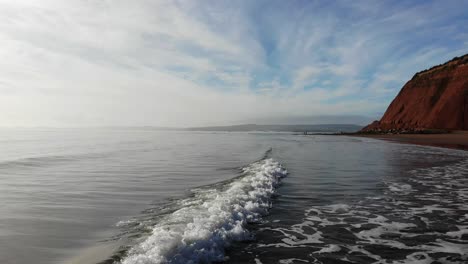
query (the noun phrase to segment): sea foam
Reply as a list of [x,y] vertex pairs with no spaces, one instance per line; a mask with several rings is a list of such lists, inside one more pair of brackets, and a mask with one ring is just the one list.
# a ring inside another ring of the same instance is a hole
[[271,198],[281,179],[287,175],[287,171],[275,160],[268,158],[251,164],[243,168],[242,176],[217,188],[205,188],[195,191],[195,196],[180,201],[182,208],[166,216],[154,226],[150,235],[143,241],[129,250],[127,256],[123,258],[121,264],[189,263],[206,263],[225,260],[225,249],[231,242],[253,239],[246,227],[247,223],[259,221],[268,211],[271,206]]

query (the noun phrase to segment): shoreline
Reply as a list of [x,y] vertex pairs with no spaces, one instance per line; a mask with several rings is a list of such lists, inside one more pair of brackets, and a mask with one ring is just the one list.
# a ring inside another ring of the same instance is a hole
[[420,145],[438,147],[461,150],[468,151],[468,131],[454,131],[450,133],[434,134],[348,134],[345,136],[350,136],[366,138],[371,138],[384,140],[401,143]]

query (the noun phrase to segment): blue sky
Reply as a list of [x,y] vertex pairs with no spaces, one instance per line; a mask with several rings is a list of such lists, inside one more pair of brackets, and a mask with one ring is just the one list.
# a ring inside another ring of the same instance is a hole
[[2,44],[0,66],[0,121],[2,126],[70,126],[125,125],[185,126],[241,123],[246,120],[313,115],[360,115],[379,117],[404,84],[417,72],[468,52],[468,1],[142,1],[84,1],[72,0],[10,1],[0,0],[0,40]]

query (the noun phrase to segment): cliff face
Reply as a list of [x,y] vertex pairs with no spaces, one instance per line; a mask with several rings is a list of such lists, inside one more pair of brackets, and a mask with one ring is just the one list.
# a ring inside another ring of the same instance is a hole
[[365,132],[412,131],[430,129],[468,130],[468,54],[461,57],[457,57],[446,63],[418,73],[408,82],[405,84],[400,92],[390,105],[380,121],[376,121],[361,130]]

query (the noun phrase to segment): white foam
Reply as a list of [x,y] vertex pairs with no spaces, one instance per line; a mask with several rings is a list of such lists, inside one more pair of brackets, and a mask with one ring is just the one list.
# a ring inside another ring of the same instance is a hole
[[448,236],[460,239],[464,235],[468,235],[468,226],[456,226],[460,229],[457,231],[451,231],[446,233]]
[[[417,169],[410,172],[410,177],[405,177],[403,183],[400,178],[387,180],[383,195],[367,198],[357,202],[352,201],[348,204],[334,204],[315,206],[304,211],[302,223],[280,228],[263,228],[271,231],[278,232],[281,237],[281,243],[271,244],[263,244],[259,247],[280,247],[284,248],[309,247],[311,252],[309,256],[316,258],[325,257],[320,255],[330,253],[344,261],[354,262],[345,256],[355,252],[374,259],[376,264],[392,263],[397,264],[427,264],[435,262],[446,263],[468,263],[468,247],[465,237],[468,233],[468,199],[468,178],[468,161],[464,161],[446,166]],[[394,250],[405,250],[406,256],[398,256],[398,260],[379,253],[379,248],[370,249],[375,245]],[[353,233],[348,237],[344,237],[343,242],[338,245],[329,244],[332,238],[340,238],[336,233],[341,229],[345,229],[345,233]],[[437,228],[443,219],[451,219],[449,231],[443,232],[444,228]]]
[[387,187],[393,192],[410,192],[412,190],[412,186],[408,184],[396,183],[392,183]]
[[468,250],[468,245],[466,244],[461,244],[449,242],[441,239],[437,239],[436,242],[435,242],[430,245],[422,245],[421,248],[435,252],[439,252],[452,253],[456,254],[465,255]]
[[331,253],[340,251],[342,249],[337,245],[332,244],[327,247],[323,248],[316,253],[322,254],[320,253]]
[[[432,258],[427,254],[423,252],[416,252],[407,256],[405,260],[403,260],[393,261],[392,264],[429,264],[434,262],[433,258]],[[381,262],[384,263],[389,263],[387,262]]]
[[291,259],[287,259],[279,260],[279,263],[282,264],[292,264],[296,262],[300,262],[309,263],[309,261],[301,259],[293,258],[289,258]]
[[345,204],[333,204],[328,206],[331,210],[331,212],[336,213],[344,213],[349,211],[350,207],[349,205]]
[[369,219],[369,223],[378,224],[380,226],[367,230],[363,230],[356,234],[356,236],[363,240],[369,241],[373,243],[388,244],[393,244],[392,246],[399,248],[404,248],[404,245],[402,243],[394,241],[390,241],[383,239],[379,239],[383,234],[392,233],[398,233],[402,230],[413,227],[416,227],[416,225],[411,223],[389,222],[385,222],[384,217],[378,217],[373,219]]
[[272,159],[265,159],[250,165],[244,168],[244,176],[233,181],[220,190],[216,189],[209,189],[198,192],[195,197],[181,201],[183,207],[164,218],[153,228],[152,234],[139,244],[131,249],[122,262],[124,264],[188,263],[206,263],[225,260],[224,250],[231,242],[251,239],[251,236],[245,226],[248,222],[258,221],[267,212],[271,205],[271,197],[281,179],[287,175],[287,171],[277,162]]
[[136,223],[135,222],[135,220],[122,220],[115,224],[115,226],[120,227],[122,227]]
[[[285,237],[281,239],[283,243],[264,244],[260,244],[259,247],[293,247],[305,245],[310,244],[323,244],[322,240],[323,238],[320,231],[309,234],[302,229],[305,227],[309,227],[313,225],[313,223],[307,221],[299,224],[293,225],[289,228],[264,228],[260,230],[263,231],[268,230],[272,232],[279,232]],[[296,235],[300,234],[300,238]]]

